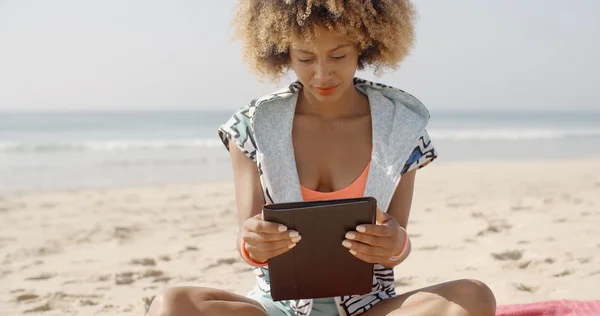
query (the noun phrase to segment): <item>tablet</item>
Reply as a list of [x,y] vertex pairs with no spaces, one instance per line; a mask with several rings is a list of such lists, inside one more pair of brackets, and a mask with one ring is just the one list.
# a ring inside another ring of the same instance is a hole
[[365,294],[372,291],[374,271],[374,265],[363,261],[353,256],[342,244],[348,231],[354,231],[359,224],[375,224],[377,206],[375,198],[370,197],[348,199],[270,204],[263,207],[264,220],[285,225],[288,229],[298,231],[302,238],[300,242],[288,252],[268,260],[270,279],[271,295],[274,301],[285,300],[310,299]]

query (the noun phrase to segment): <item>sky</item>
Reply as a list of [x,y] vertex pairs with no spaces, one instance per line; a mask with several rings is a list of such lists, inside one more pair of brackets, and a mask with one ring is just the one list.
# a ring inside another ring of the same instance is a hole
[[[150,0],[110,0],[96,1],[66,0],[0,0],[0,111],[115,110],[237,109],[252,99],[274,90],[278,85],[264,83],[243,63],[239,43],[232,41],[233,29],[231,25],[236,1]],[[431,110],[475,109],[579,110],[600,110],[600,0],[452,0],[413,0],[418,10],[417,41],[414,49],[398,70],[377,77],[370,72],[358,72],[358,76],[398,87],[416,96]],[[280,86],[295,77],[289,76]]]

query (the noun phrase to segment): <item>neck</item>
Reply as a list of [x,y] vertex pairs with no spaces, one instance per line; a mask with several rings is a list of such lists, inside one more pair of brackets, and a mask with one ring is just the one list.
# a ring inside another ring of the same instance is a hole
[[305,89],[301,90],[298,101],[296,113],[317,116],[323,119],[335,119],[365,114],[369,112],[367,97],[351,86],[339,99],[331,102],[316,100],[312,94]]

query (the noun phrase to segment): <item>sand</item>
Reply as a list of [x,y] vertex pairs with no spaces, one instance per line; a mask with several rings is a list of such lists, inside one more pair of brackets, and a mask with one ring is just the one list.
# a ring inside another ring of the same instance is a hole
[[[42,314],[47,315],[143,315],[149,301],[155,293],[169,286],[190,285],[214,287],[244,294],[254,285],[254,275],[235,251],[236,221],[232,182],[147,187],[0,194],[0,315]],[[499,304],[519,303],[551,299],[600,299],[600,159],[564,161],[541,161],[434,163],[419,172],[409,227],[414,249],[408,260],[395,269],[398,291],[402,292],[447,280],[462,278],[475,278],[486,282],[495,293]]]

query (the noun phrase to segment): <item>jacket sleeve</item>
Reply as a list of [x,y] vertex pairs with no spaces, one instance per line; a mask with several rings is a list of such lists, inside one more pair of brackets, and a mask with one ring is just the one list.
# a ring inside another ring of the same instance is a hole
[[418,139],[415,145],[413,150],[402,169],[401,175],[413,170],[422,168],[426,166],[431,162],[436,159],[438,155],[437,151],[433,145],[431,140],[426,130],[425,129]]
[[232,143],[236,145],[244,154],[255,162],[256,162],[256,147],[251,122],[251,115],[250,106],[248,105],[237,110],[230,118],[230,119],[219,127],[218,133],[227,150],[230,150],[230,144]]

